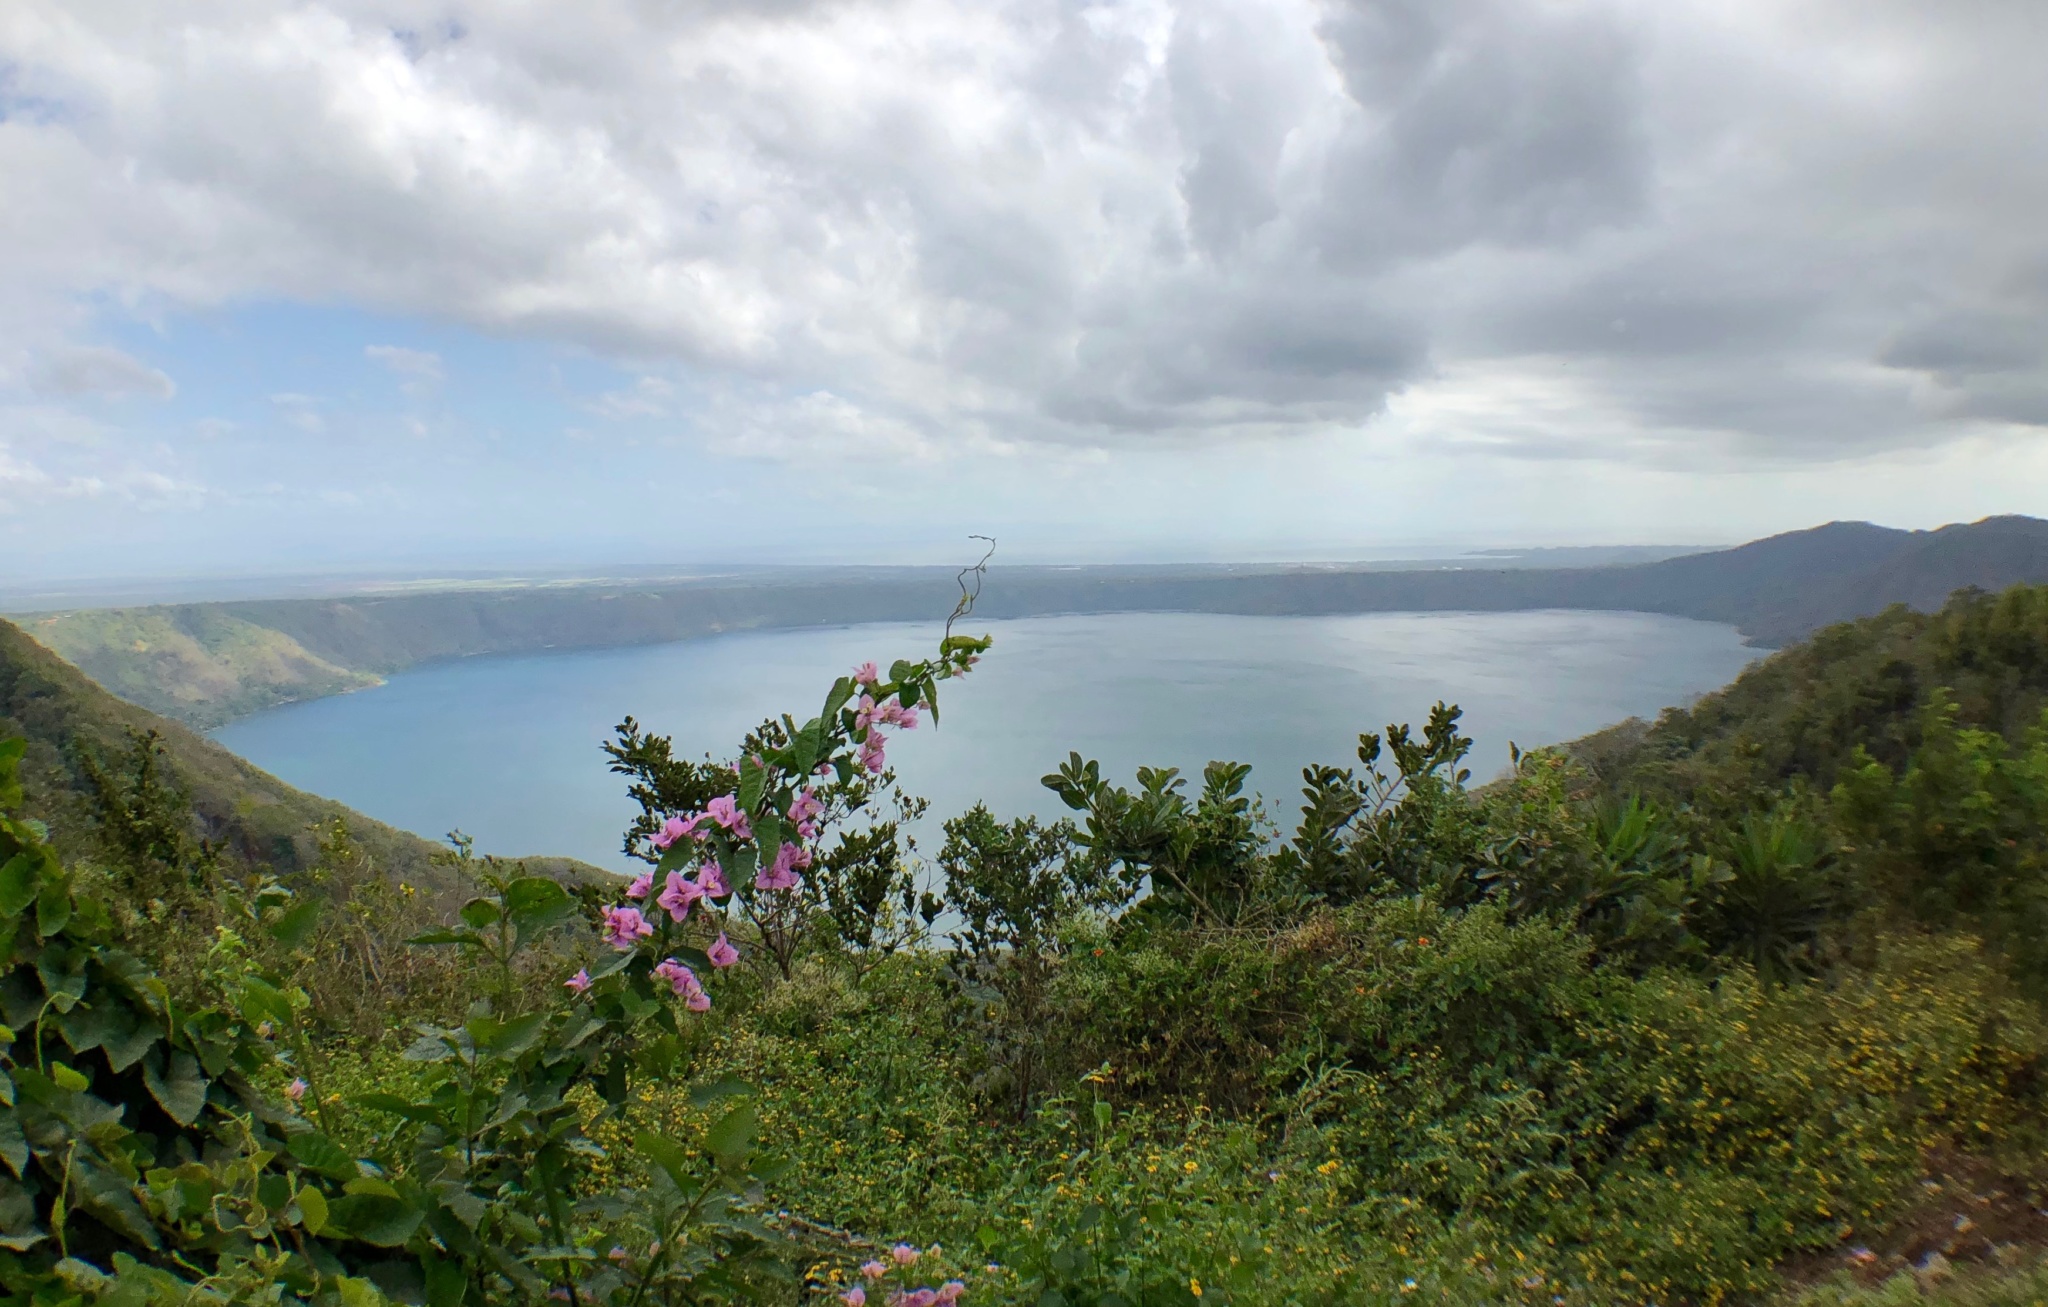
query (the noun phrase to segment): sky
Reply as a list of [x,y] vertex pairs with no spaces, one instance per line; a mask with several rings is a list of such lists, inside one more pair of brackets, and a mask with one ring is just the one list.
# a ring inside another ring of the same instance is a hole
[[893,0],[364,0],[9,0],[0,23],[0,555],[17,578],[713,562],[949,562],[982,532],[1018,561],[1341,559],[1412,548],[1736,541],[1841,517],[1912,527],[2048,508],[2048,141],[2038,64],[2048,20],[2040,0],[1263,0],[1109,3]]

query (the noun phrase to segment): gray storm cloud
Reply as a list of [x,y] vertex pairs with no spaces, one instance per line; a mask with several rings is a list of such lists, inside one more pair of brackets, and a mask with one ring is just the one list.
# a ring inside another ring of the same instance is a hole
[[[2048,425],[2048,116],[2038,113],[2038,4],[1760,3],[1696,0],[1356,0],[1352,3],[840,3],[524,6],[428,3],[20,3],[0,14],[0,161],[14,197],[0,214],[0,347],[26,356],[36,323],[79,320],[80,304],[196,307],[273,297],[333,299],[573,342],[648,373],[688,374],[722,445],[777,456],[849,447],[877,453],[1262,437],[1367,424],[1397,395],[1438,416],[1418,437],[1511,452],[1655,460],[1676,453],[1823,459]],[[45,389],[168,386],[161,374],[78,346],[45,370]]]

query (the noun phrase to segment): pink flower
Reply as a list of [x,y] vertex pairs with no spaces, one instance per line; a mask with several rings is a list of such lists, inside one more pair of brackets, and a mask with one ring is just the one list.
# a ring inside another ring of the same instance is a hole
[[870,731],[859,752],[859,762],[871,774],[881,773],[886,763],[883,736],[877,731]]
[[856,683],[863,685],[873,685],[879,681],[879,673],[876,663],[870,661],[859,665],[854,671],[853,678]]
[[870,1280],[882,1278],[887,1272],[887,1267],[879,1261],[869,1260],[861,1265],[860,1272]]
[[787,816],[793,823],[803,823],[812,821],[823,814],[824,806],[811,788],[804,788],[791,804]]
[[711,1000],[691,969],[674,958],[668,958],[654,968],[652,974],[669,982],[675,995],[684,999],[686,1007],[695,1012],[702,1012],[711,1008]]
[[303,1078],[295,1078],[286,1087],[284,1091],[286,1096],[294,1103],[298,1103],[304,1098],[309,1086]]
[[587,992],[592,987],[592,981],[586,968],[580,970],[564,982],[564,986],[576,994],[580,995]]
[[891,1256],[898,1267],[907,1267],[915,1263],[921,1255],[920,1250],[910,1244],[898,1242],[891,1250]]
[[955,1302],[965,1293],[966,1289],[964,1282],[957,1280],[947,1280],[938,1290],[936,1296],[938,1302],[950,1304]]
[[686,919],[693,903],[704,897],[705,892],[701,887],[678,872],[672,871],[667,874],[664,890],[657,900],[657,905],[668,912],[674,922],[681,923]]
[[740,958],[738,950],[731,944],[726,933],[721,932],[718,937],[707,949],[707,958],[715,968],[723,969],[734,965]]
[[726,795],[712,799],[707,805],[707,815],[736,839],[744,841],[753,838],[747,813],[739,807],[734,796]]
[[848,1307],[864,1307],[867,1296],[864,1288],[856,1284],[847,1291],[839,1296]]
[[643,900],[652,892],[652,872],[640,874],[632,880],[625,892],[627,898],[635,900]]
[[608,1258],[615,1263],[625,1265],[630,1259],[630,1254],[623,1246],[614,1246],[608,1254]]
[[927,1287],[897,1294],[890,1300],[898,1307],[933,1307],[937,1300],[937,1292]]
[[645,919],[639,909],[628,906],[618,906],[605,909],[601,937],[619,951],[628,951],[635,947],[638,940],[653,934],[653,927]]
[[687,819],[674,815],[669,816],[665,821],[660,831],[650,838],[655,847],[665,850],[679,839],[686,838],[694,839],[698,825],[705,819],[703,814],[699,813]]
[[901,711],[896,723],[902,730],[915,730],[919,723],[919,711],[915,708],[906,708]]
[[856,703],[855,730],[866,730],[877,718],[877,704],[871,696],[863,694]]
[[707,862],[700,867],[696,879],[704,897],[708,899],[716,899],[728,897],[732,891],[721,867],[716,862]]
[[809,850],[795,844],[785,842],[780,848],[772,864],[757,875],[754,888],[761,890],[794,890],[800,884],[794,869],[811,867],[814,858]]

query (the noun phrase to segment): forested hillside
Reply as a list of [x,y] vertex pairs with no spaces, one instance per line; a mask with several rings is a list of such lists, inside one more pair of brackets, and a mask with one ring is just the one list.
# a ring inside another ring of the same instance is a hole
[[[1075,755],[1044,779],[1074,816],[1052,825],[977,808],[950,818],[926,878],[899,846],[887,750],[994,647],[953,636],[929,659],[864,665],[709,763],[679,761],[666,740],[627,730],[612,757],[643,811],[629,835],[648,868],[633,885],[576,887],[493,862],[463,864],[479,894],[439,926],[397,907],[338,832],[307,867],[170,869],[103,819],[0,820],[0,911],[13,943],[0,994],[11,1101],[0,1105],[0,1284],[25,1301],[495,1304],[744,1302],[1065,1307],[1333,1303],[2033,1303],[2048,1294],[2048,1018],[2048,589],[2021,587],[1831,628],[1657,724],[1519,758],[1510,778],[1472,791],[1455,708],[1361,735],[1353,758],[1305,767],[1298,811],[1262,812],[1240,765],[1116,776]],[[13,745],[0,747],[0,809],[20,806]],[[38,749],[69,745],[59,717],[45,715]]]
[[[948,569],[845,569],[807,579],[755,580],[728,578],[653,585],[567,585],[512,589],[473,588],[327,600],[295,599],[93,610],[23,617],[24,628],[116,694],[202,729],[275,704],[354,689],[422,661],[482,654],[656,643],[745,629],[923,619],[951,605],[955,579]],[[1403,611],[1568,608],[1644,611],[1732,623],[1761,645],[1781,645],[1831,622],[1874,614],[1896,602],[1931,611],[1955,589],[2048,581],[2048,522],[2009,516],[1922,533],[1840,522],[1724,550],[1629,566],[1385,571],[1342,568],[1003,568],[983,604],[986,618],[1149,610],[1284,615]]]
[[[319,860],[320,831],[344,822],[365,855],[396,879],[437,893],[466,888],[466,880],[436,862],[437,847],[322,798],[295,790],[179,724],[118,699],[10,624],[0,620],[0,738],[19,737],[27,746],[18,773],[25,792],[23,814],[47,822],[63,852],[80,855],[94,847],[109,811],[137,810],[128,838],[158,861],[191,863],[203,846],[230,867],[268,867],[285,874],[301,872]],[[178,807],[178,820],[149,830],[150,812],[168,803]],[[566,859],[540,859],[535,864],[551,873],[570,874],[583,866]]]

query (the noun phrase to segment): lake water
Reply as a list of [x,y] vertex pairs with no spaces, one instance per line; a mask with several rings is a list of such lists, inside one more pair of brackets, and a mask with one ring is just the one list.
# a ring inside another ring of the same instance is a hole
[[[1291,818],[1306,763],[1353,764],[1357,733],[1405,720],[1419,728],[1438,697],[1463,706],[1475,778],[1488,778],[1506,767],[1510,740],[1526,747],[1571,739],[1632,715],[1648,715],[1726,684],[1756,655],[1729,626],[1642,614],[1542,611],[1294,617],[1122,614],[974,623],[962,629],[994,634],[996,645],[970,677],[943,686],[943,725],[893,737],[889,754],[908,788],[931,799],[935,820],[985,800],[999,816],[1066,811],[1037,781],[1077,749],[1126,785],[1136,764],[1177,765],[1195,778],[1212,758],[1253,763],[1251,785]],[[679,755],[727,754],[760,719],[787,711],[801,721],[816,713],[831,680],[860,661],[922,656],[937,645],[937,624],[884,625],[744,633],[658,646],[467,659],[408,669],[376,689],[274,709],[219,729],[216,740],[289,783],[431,838],[460,827],[487,853],[570,855],[619,870],[629,866],[618,845],[632,808],[598,748],[625,714],[674,739]]]

